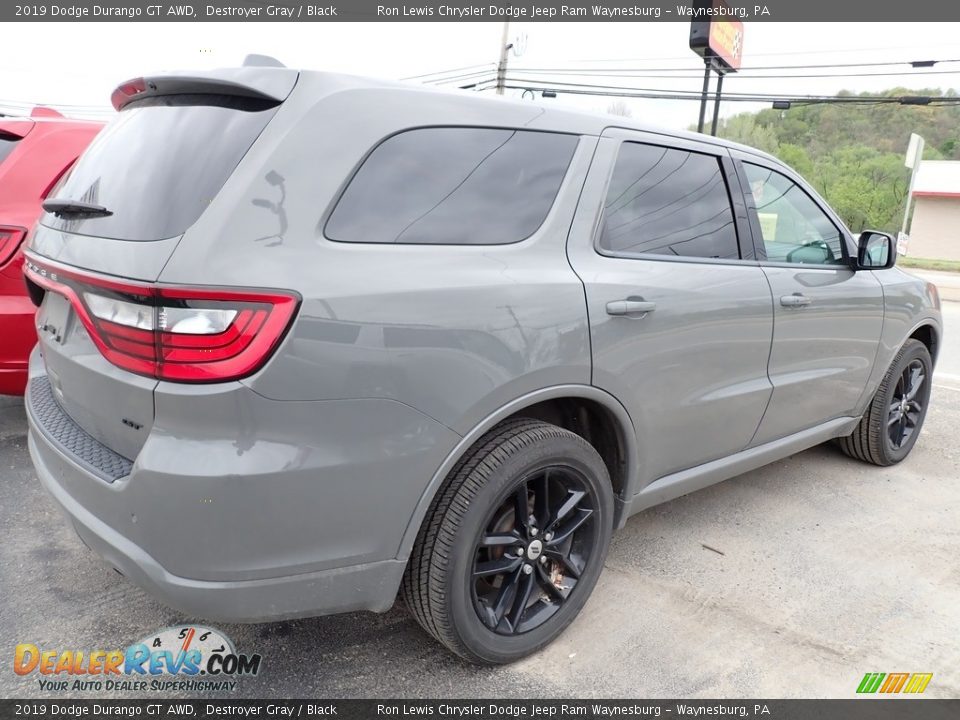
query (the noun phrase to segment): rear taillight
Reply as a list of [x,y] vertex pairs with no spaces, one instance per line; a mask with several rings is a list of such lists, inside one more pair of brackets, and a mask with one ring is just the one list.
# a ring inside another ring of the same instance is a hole
[[298,306],[299,297],[289,292],[164,286],[121,282],[46,265],[28,258],[24,271],[32,282],[68,298],[100,352],[112,363],[129,371],[166,380],[184,382],[220,382],[237,379],[255,372],[268,360],[287,330]]
[[4,266],[16,253],[27,233],[26,229],[20,227],[0,226],[0,267]]

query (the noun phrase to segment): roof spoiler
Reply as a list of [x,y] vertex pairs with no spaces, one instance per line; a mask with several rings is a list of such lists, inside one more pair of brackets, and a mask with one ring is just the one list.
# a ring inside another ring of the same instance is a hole
[[182,95],[218,95],[255,100],[274,105],[282,103],[292,90],[298,76],[298,71],[262,66],[248,67],[194,74],[170,74],[159,76],[135,78],[120,84],[111,95],[111,103],[118,112],[132,102],[148,98]]
[[56,110],[52,108],[38,105],[39,106],[34,107],[30,115],[31,118],[63,118],[64,116]]

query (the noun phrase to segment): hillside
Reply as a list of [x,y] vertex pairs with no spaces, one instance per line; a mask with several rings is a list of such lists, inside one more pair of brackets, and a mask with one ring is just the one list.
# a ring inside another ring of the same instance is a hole
[[[766,109],[756,113],[743,113],[721,121],[718,135],[770,152],[800,172],[825,198],[855,233],[867,228],[899,231],[909,180],[909,170],[902,164],[910,135],[914,131],[926,140],[925,160],[960,160],[960,105],[906,106],[895,104],[814,104],[783,110]],[[892,96],[921,95],[956,97],[956,93],[937,90],[909,90],[897,88],[880,94]]]

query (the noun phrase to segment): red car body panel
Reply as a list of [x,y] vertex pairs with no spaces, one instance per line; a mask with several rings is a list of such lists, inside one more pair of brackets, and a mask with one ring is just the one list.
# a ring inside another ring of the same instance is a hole
[[51,110],[38,107],[30,118],[0,118],[0,394],[23,395],[27,374],[27,358],[37,338],[34,320],[36,308],[28,297],[22,273],[22,249],[25,233],[32,228],[43,211],[41,204],[56,183],[86,148],[102,127],[103,123],[68,119]]

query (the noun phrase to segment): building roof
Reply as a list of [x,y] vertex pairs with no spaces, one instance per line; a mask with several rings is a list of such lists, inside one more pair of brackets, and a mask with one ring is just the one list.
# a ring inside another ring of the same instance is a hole
[[914,183],[913,193],[914,197],[951,197],[960,198],[960,161],[921,161]]

